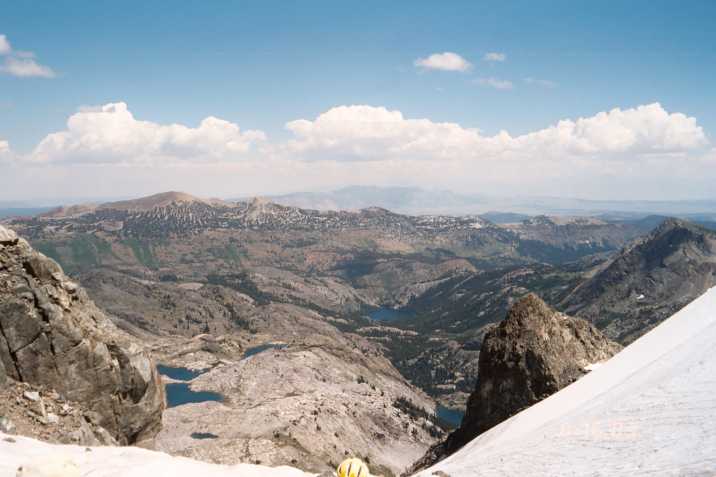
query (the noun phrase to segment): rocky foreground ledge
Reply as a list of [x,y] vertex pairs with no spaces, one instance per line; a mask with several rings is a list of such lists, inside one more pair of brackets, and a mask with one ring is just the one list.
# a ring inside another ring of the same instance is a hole
[[[85,418],[107,430],[118,444],[133,444],[153,437],[160,430],[164,399],[163,387],[154,365],[142,348],[127,335],[116,328],[88,297],[85,291],[65,275],[57,263],[36,251],[13,231],[0,226],[0,388],[5,388],[19,382],[41,387],[63,401],[79,403],[90,412]],[[47,413],[40,410],[37,420],[48,419]]]

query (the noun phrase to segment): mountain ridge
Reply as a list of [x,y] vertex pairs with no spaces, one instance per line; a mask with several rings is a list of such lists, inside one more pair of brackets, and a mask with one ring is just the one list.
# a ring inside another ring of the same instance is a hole
[[559,305],[564,310],[593,322],[609,336],[623,343],[628,343],[683,307],[716,284],[716,232],[680,219],[671,218],[664,221],[649,234],[632,242],[596,270],[593,276],[575,288]]

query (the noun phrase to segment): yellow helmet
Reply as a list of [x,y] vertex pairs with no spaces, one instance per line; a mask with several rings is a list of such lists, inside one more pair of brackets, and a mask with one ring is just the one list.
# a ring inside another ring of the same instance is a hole
[[337,469],[338,477],[370,477],[369,468],[359,459],[355,458],[351,458],[342,462]]

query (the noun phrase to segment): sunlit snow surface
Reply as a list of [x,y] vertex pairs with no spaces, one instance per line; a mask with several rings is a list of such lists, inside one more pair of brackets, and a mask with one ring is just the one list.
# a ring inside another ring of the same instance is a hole
[[489,476],[546,476],[565,475],[588,476],[683,475],[716,476],[716,288],[714,288],[577,382],[481,435],[448,459],[416,475],[428,477],[439,470],[452,477]]
[[[53,445],[22,437],[0,434],[0,477],[88,477],[307,477],[311,475],[289,467],[274,468],[244,464],[233,466],[215,465],[133,447],[95,447],[88,449],[84,447]],[[16,442],[7,442],[8,437],[12,438]],[[22,471],[18,473],[20,466]]]

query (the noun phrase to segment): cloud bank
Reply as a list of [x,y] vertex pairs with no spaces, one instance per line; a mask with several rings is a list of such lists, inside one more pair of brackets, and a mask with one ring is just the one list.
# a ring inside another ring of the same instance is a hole
[[133,163],[144,162],[155,163],[172,159],[197,161],[218,160],[229,160],[249,152],[254,145],[267,139],[262,131],[241,131],[238,125],[215,117],[207,117],[195,128],[178,124],[163,125],[135,119],[125,103],[119,102],[77,112],[68,119],[66,130],[50,134],[43,139],[27,158],[33,162],[74,162],[109,163],[114,162]]
[[334,107],[311,119],[290,120],[285,126],[291,137],[281,141],[271,141],[262,131],[246,130],[225,119],[208,117],[195,126],[179,124],[161,124],[136,118],[125,103],[119,102],[81,110],[70,116],[65,129],[47,135],[29,153],[12,152],[7,141],[0,140],[0,157],[5,175],[3,195],[10,199],[27,194],[29,182],[33,191],[54,191],[54,197],[83,191],[83,196],[143,194],[163,189],[182,189],[208,196],[234,196],[336,187],[352,184],[429,186],[465,192],[540,194],[602,198],[660,198],[665,194],[712,195],[716,172],[716,154],[703,129],[694,118],[678,112],[670,112],[658,103],[623,109],[616,108],[578,119],[565,119],[527,134],[513,135],[505,130],[493,135],[455,123],[405,117],[402,112],[378,106],[348,105]]
[[[47,135],[23,160],[38,163],[164,163],[171,161],[205,163],[256,159],[262,157],[312,161],[326,160],[355,162],[391,160],[432,160],[483,161],[508,156],[544,158],[621,155],[667,154],[683,153],[706,146],[709,141],[696,119],[680,113],[670,113],[657,103],[626,109],[617,108],[584,118],[562,120],[541,130],[514,136],[505,131],[489,136],[474,128],[467,128],[455,123],[407,118],[399,111],[368,105],[337,106],[313,118],[289,121],[285,126],[294,136],[287,141],[271,143],[263,131],[241,129],[236,123],[210,116],[195,127],[178,124],[160,124],[135,118],[126,103],[120,102],[80,110],[68,118],[66,129]],[[0,150],[9,149],[6,141],[1,141]]]
[[296,136],[285,148],[292,153],[307,159],[362,160],[409,159],[448,160],[484,160],[509,155],[532,156],[536,158],[571,156],[681,152],[704,146],[708,143],[704,132],[695,119],[680,113],[669,113],[658,103],[623,110],[618,108],[589,117],[575,120],[563,120],[542,130],[515,137],[504,131],[492,136],[486,136],[476,129],[465,128],[455,123],[436,123],[426,119],[407,119],[398,111],[391,111],[381,107],[361,106],[342,106],[330,109],[313,120],[298,120],[287,123],[287,129]]

